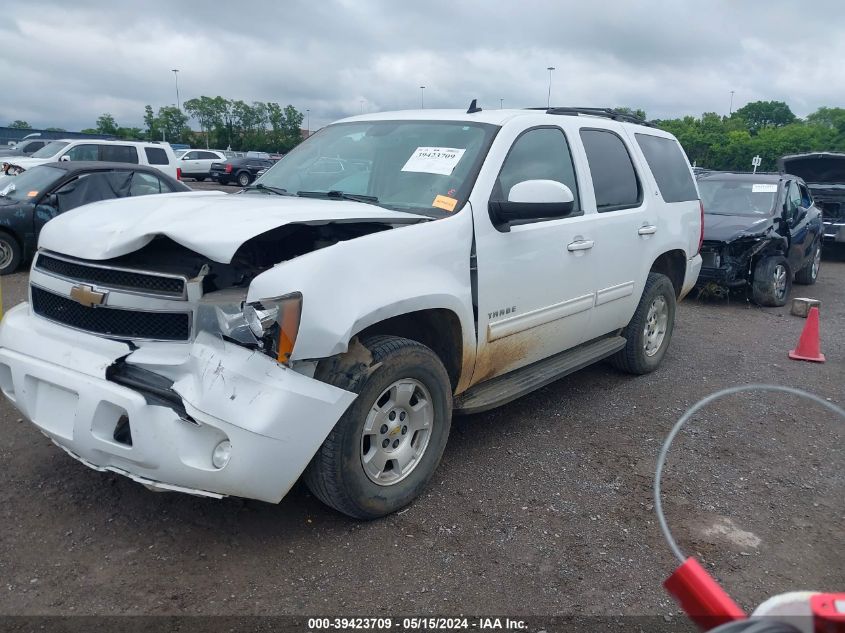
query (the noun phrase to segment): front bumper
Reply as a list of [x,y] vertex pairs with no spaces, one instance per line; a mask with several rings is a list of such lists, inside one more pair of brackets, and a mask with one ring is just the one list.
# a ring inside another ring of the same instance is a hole
[[698,286],[705,286],[710,283],[715,283],[721,286],[732,287],[738,287],[746,285],[747,281],[743,275],[737,271],[736,267],[731,267],[709,268],[702,267],[697,283]]
[[845,243],[845,220],[841,219],[834,219],[836,220],[824,221],[823,224],[823,238],[825,242]]
[[[356,394],[317,381],[276,363],[272,358],[203,333],[190,344],[151,343],[132,351],[127,344],[70,330],[33,316],[26,302],[8,311],[0,327],[0,390],[21,412],[58,445],[91,468],[121,473],[151,487],[210,496],[232,495],[277,503],[290,489]],[[185,407],[182,412],[161,404],[152,404],[143,394],[105,379],[107,369],[119,359],[169,378]],[[230,461],[222,468],[214,468],[211,458],[215,445],[227,439],[232,445]],[[115,440],[115,428],[127,417],[131,431],[131,445]]]

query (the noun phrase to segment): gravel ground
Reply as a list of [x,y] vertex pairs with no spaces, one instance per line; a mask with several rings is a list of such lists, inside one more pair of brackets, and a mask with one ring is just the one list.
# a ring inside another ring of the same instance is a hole
[[[660,587],[674,562],[660,535],[652,507],[651,487],[657,452],[669,428],[689,405],[721,387],[750,382],[769,382],[805,388],[842,405],[845,380],[845,257],[824,261],[819,284],[794,292],[822,299],[822,345],[827,364],[799,363],[786,359],[805,322],[782,309],[760,309],[737,297],[729,301],[686,300],[679,307],[675,336],[662,368],[648,376],[632,378],[599,364],[492,412],[456,419],[444,459],[428,491],[406,511],[372,523],[356,523],[324,507],[298,485],[280,505],[230,499],[219,501],[151,491],[123,477],[90,471],[55,447],[4,401],[0,405],[0,523],[0,614],[306,614],[367,615],[489,613],[516,615],[589,614],[678,614],[678,609]],[[719,403],[702,413],[678,439],[665,476],[666,513],[682,549],[697,554],[744,607],[754,607],[770,595],[794,589],[842,589],[845,585],[845,483],[842,423],[816,406],[785,396],[753,393]],[[27,279],[24,273],[2,278],[6,308],[24,299]]]

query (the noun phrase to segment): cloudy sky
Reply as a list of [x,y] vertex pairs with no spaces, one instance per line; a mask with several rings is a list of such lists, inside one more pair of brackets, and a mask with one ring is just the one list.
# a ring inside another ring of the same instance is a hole
[[551,100],[558,105],[627,106],[645,108],[650,118],[728,111],[733,89],[735,108],[755,99],[785,100],[800,117],[822,105],[845,106],[845,33],[840,0],[786,1],[675,0],[570,2],[561,0],[427,0],[420,2],[345,0],[207,2],[158,0],[116,2],[112,0],[5,0],[0,17],[0,126],[19,118],[37,127],[57,126],[72,130],[93,126],[98,114],[111,112],[122,126],[141,126],[145,103],[157,107],[176,103],[173,68],[178,68],[181,101],[204,94],[245,100],[274,101],[309,110],[313,129],[363,108],[366,112],[420,107],[420,85],[424,85],[425,107],[465,107],[474,96],[487,108],[545,105],[550,66],[554,66]]

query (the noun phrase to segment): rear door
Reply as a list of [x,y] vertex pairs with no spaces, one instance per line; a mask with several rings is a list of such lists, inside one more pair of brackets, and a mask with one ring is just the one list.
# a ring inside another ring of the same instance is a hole
[[589,171],[590,185],[586,202],[598,217],[593,237],[594,245],[590,254],[592,265],[589,272],[595,291],[595,307],[589,326],[590,338],[598,337],[624,327],[632,316],[640,297],[648,270],[653,259],[651,255],[656,234],[659,230],[656,210],[646,193],[646,183],[632,159],[628,140],[620,130],[584,126],[579,131]]

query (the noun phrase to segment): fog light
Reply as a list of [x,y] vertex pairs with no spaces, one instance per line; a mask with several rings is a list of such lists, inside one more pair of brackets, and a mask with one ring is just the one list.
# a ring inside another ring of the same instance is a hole
[[212,463],[215,468],[220,469],[224,468],[227,465],[231,455],[231,443],[227,439],[217,444],[212,453]]

